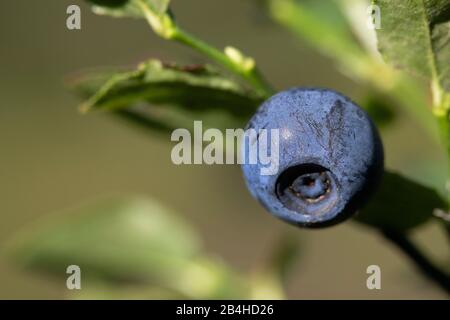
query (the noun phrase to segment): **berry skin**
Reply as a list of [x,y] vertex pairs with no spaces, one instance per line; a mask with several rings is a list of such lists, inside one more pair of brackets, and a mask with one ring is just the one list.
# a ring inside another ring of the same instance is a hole
[[[246,129],[279,129],[279,171],[273,175],[260,175],[262,164],[248,164],[245,160],[242,167],[247,186],[253,196],[272,214],[290,223],[305,227],[322,227],[332,225],[351,217],[367,200],[376,187],[383,173],[383,147],[377,130],[367,113],[341,94],[327,89],[295,88],[277,94],[263,103],[247,125]],[[249,150],[246,143],[243,143],[243,159],[247,159]]]

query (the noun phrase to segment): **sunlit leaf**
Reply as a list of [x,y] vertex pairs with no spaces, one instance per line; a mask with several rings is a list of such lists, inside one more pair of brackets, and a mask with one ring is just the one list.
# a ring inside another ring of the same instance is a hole
[[[137,4],[136,0],[85,0],[93,5],[93,11],[98,14],[110,15],[117,17],[142,17],[143,15],[142,11]],[[155,14],[160,15],[166,13],[169,9],[170,0],[142,0]]]
[[43,272],[54,276],[67,278],[66,268],[71,265],[77,265],[81,268],[83,294],[73,296],[77,298],[114,298],[120,288],[124,289],[123,293],[129,292],[129,298],[157,297],[212,299],[244,297],[246,288],[240,278],[227,265],[215,258],[202,253],[199,240],[192,228],[180,217],[154,201],[146,198],[129,198],[103,201],[61,213],[59,217],[41,222],[41,226],[35,226],[21,237],[17,237],[8,247],[13,259],[22,267],[28,270]]
[[365,62],[365,52],[358,42],[353,33],[350,25],[338,4],[333,0],[324,1],[310,0],[267,0],[268,8],[270,13],[273,18],[299,36],[324,54],[337,59],[343,65],[353,68],[358,68],[361,63]]
[[97,110],[110,110],[118,112],[133,120],[138,120],[145,124],[151,124],[156,128],[163,130],[171,130],[178,127],[191,127],[194,120],[203,120],[208,125],[223,128],[226,123],[230,128],[241,127],[254,112],[263,99],[243,88],[236,82],[221,75],[210,66],[183,66],[164,64],[156,60],[151,60],[142,64],[135,70],[118,72],[94,73],[87,74],[72,82],[75,91],[84,97],[91,96],[82,105],[82,111]]
[[380,51],[389,64],[409,70],[438,82],[445,91],[450,92],[450,43],[449,39],[450,29],[450,2],[446,0],[414,0],[410,1],[398,0],[377,0],[373,2],[381,8],[381,14],[382,28],[377,30],[378,46]]
[[22,239],[18,239],[13,251],[16,259],[22,266],[64,276],[68,265],[78,265],[82,269],[84,277],[105,279],[115,282],[129,282],[166,284],[184,269],[200,252],[199,241],[194,232],[181,218],[173,214],[170,210],[151,200],[139,198],[106,201],[81,207],[62,214],[48,223],[42,221],[42,227],[36,227]]

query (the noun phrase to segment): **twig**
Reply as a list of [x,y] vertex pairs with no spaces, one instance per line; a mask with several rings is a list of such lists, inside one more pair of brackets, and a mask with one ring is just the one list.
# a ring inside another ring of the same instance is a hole
[[240,77],[247,82],[254,88],[256,92],[267,98],[273,94],[274,90],[264,78],[257,68],[253,59],[249,57],[244,56],[241,52],[234,48],[229,47],[228,52],[219,50],[214,47],[182,29],[173,19],[170,14],[158,15],[151,9],[146,1],[142,0],[134,0],[135,4],[140,8],[149,24],[156,34],[167,40],[175,40],[196,50]]

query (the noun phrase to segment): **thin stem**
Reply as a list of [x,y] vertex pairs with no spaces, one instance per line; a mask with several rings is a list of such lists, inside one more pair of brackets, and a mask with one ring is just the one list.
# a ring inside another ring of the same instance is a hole
[[450,279],[449,275],[444,272],[430,262],[423,254],[408,238],[405,233],[397,231],[384,229],[386,230],[381,230],[381,231],[385,238],[392,242],[394,244],[406,254],[415,264],[417,268],[421,271],[423,275],[443,289],[446,293],[450,295]]
[[211,59],[222,65],[248,82],[253,86],[256,91],[265,96],[270,96],[273,92],[273,90],[265,80],[259,71],[256,67],[246,68],[232,60],[223,52],[213,47],[207,43],[199,39],[195,36],[177,27],[177,28],[172,38],[194,49],[207,56]]
[[[243,79],[251,85],[257,93],[265,97],[272,95],[274,91],[261,74],[254,63],[253,59],[243,56],[239,51],[237,60],[230,56],[180,28],[173,20],[169,14],[157,14],[149,8],[147,3],[142,0],[134,0],[136,5],[142,10],[147,21],[157,35],[169,40],[174,40],[184,44],[198,51],[223,66]],[[235,48],[233,52],[238,52]]]

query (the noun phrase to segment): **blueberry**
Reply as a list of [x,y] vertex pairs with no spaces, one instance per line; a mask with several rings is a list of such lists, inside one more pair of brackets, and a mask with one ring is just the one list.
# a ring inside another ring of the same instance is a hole
[[[367,200],[376,187],[383,173],[383,149],[378,132],[367,113],[341,94],[327,89],[295,88],[277,94],[263,103],[247,125],[246,129],[255,129],[257,133],[262,129],[279,129],[279,149],[278,171],[271,175],[261,175],[261,168],[265,166],[258,161],[254,165],[245,160],[242,167],[247,186],[253,196],[272,214],[292,224],[307,227],[322,227],[332,225],[351,217]],[[244,139],[243,148],[243,159],[249,159],[250,142]]]

